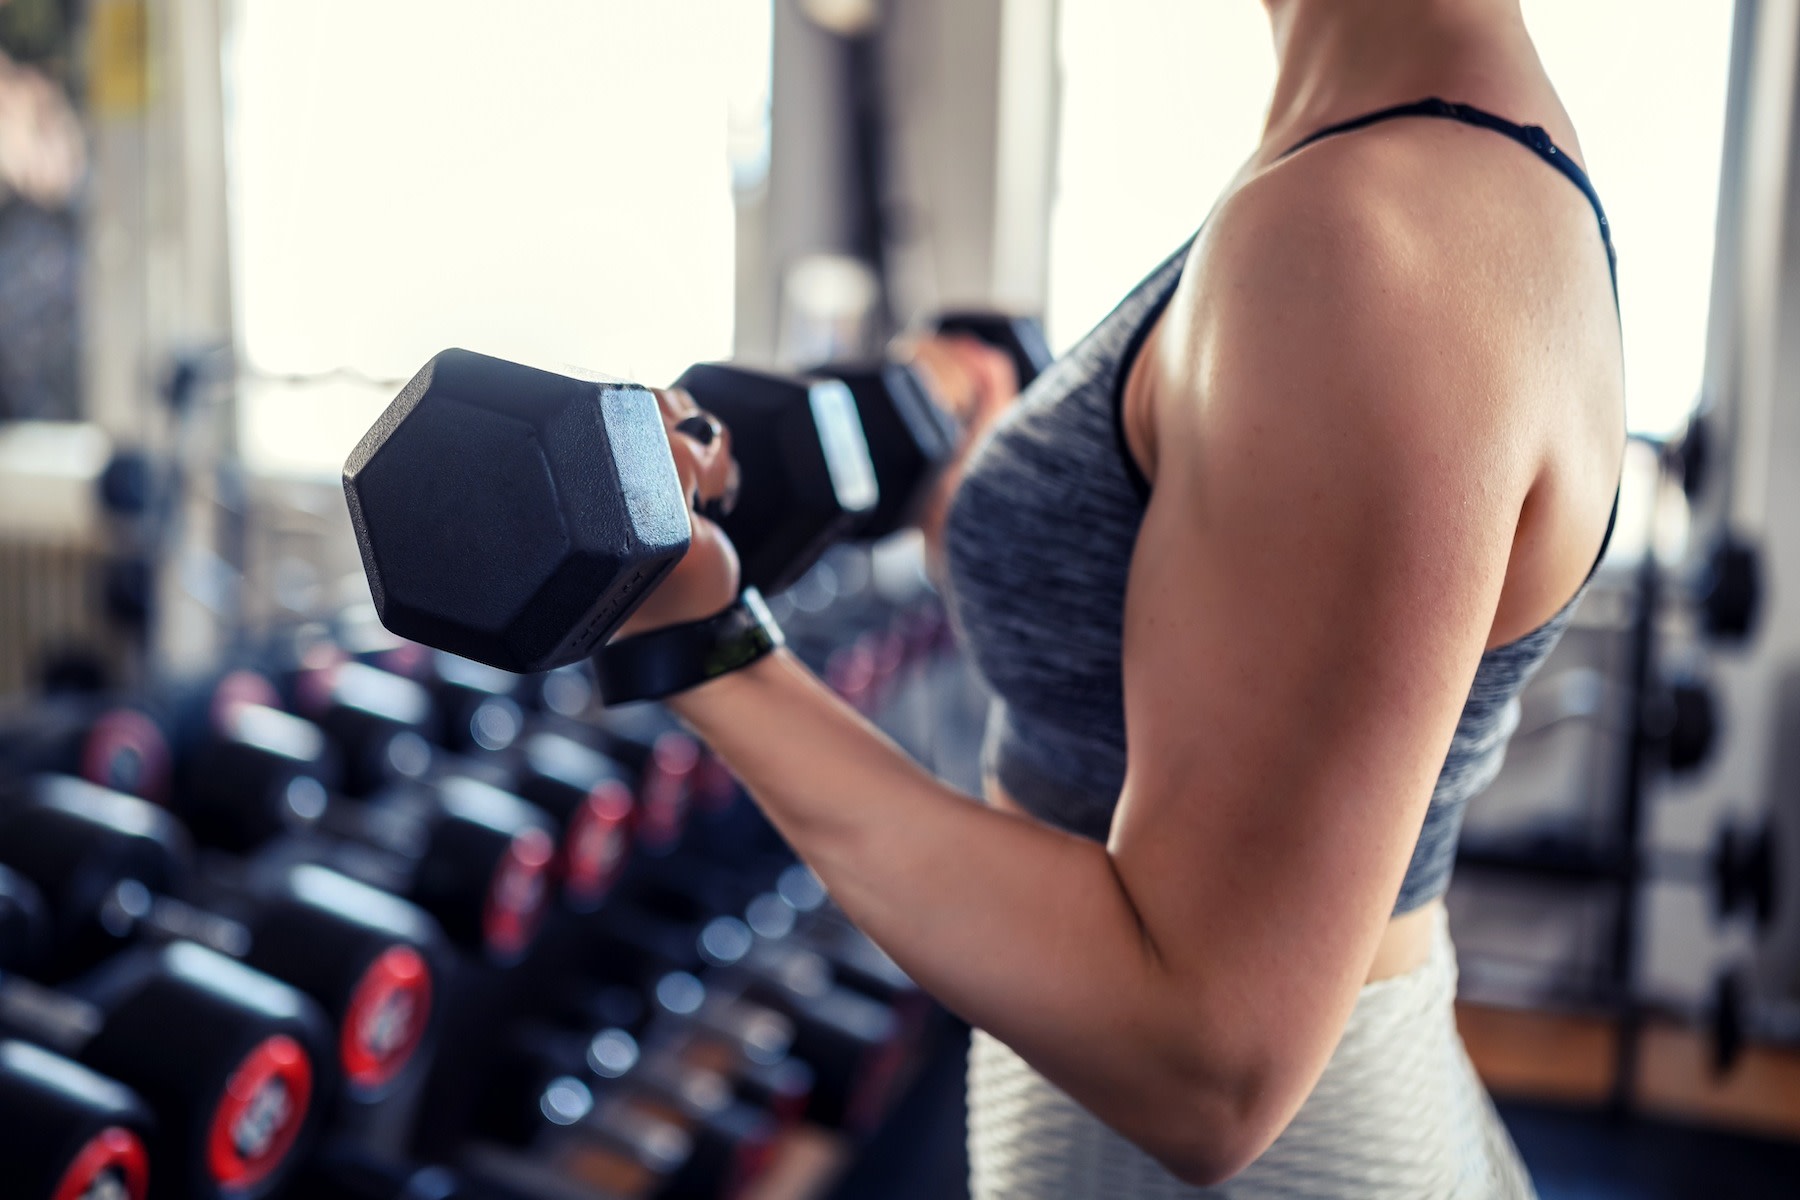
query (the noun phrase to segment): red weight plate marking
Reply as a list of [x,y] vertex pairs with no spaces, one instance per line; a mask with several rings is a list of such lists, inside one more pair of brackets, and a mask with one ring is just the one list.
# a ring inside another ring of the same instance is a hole
[[660,735],[655,741],[642,785],[642,810],[638,832],[639,840],[654,851],[665,850],[678,840],[686,822],[694,777],[700,756],[697,743],[685,734],[671,731]]
[[288,1035],[274,1035],[259,1043],[242,1061],[230,1077],[212,1119],[208,1141],[208,1165],[215,1182],[226,1188],[248,1188],[268,1177],[285,1160],[306,1121],[314,1074],[306,1051]]
[[83,744],[80,770],[82,777],[92,783],[160,803],[166,793],[170,768],[170,752],[162,731],[146,714],[131,708],[116,708],[102,713],[93,724]]
[[513,839],[492,877],[485,906],[483,929],[490,957],[500,963],[515,961],[529,947],[544,913],[549,892],[549,875],[555,859],[555,844],[543,829],[531,828],[523,831]]
[[222,677],[214,689],[209,707],[209,720],[214,731],[229,731],[235,711],[242,706],[251,705],[269,708],[281,708],[280,697],[273,684],[259,672],[239,668]]
[[53,1200],[143,1200],[147,1192],[148,1158],[142,1143],[133,1132],[122,1127],[113,1126],[103,1129],[80,1148],[52,1194]]
[[311,716],[319,716],[329,707],[339,668],[347,661],[347,655],[339,648],[325,643],[310,648],[303,654],[301,668],[295,680],[295,707],[298,712]]
[[628,788],[619,780],[606,780],[594,786],[570,819],[563,836],[562,873],[565,900],[574,908],[583,912],[597,906],[612,886],[625,863],[629,849],[634,800]]
[[431,1015],[432,983],[429,967],[422,955],[412,947],[398,944],[385,950],[370,966],[356,985],[342,1023],[339,1048],[346,1078],[354,1088],[374,1091],[394,1079],[411,1059],[423,1039]]

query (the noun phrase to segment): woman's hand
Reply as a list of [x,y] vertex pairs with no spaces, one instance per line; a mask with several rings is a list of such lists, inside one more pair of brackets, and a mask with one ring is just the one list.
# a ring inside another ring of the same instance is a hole
[[730,511],[735,502],[740,472],[732,456],[730,432],[681,389],[652,389],[657,396],[681,486],[690,506],[691,542],[688,552],[614,636],[624,637],[711,617],[729,607],[741,589],[737,552],[713,517]]
[[970,453],[994,423],[1009,409],[1019,393],[1016,371],[1008,354],[963,335],[926,335],[901,344],[896,355],[919,371],[937,402],[951,415],[961,429],[959,444],[920,513],[918,525],[926,540],[928,562],[933,575],[942,578],[944,522]]

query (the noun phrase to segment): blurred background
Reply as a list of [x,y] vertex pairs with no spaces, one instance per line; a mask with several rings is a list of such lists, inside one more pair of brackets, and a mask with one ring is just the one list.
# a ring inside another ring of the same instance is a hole
[[[662,384],[693,362],[728,359],[777,368],[879,354],[893,336],[945,307],[976,306],[1041,317],[1052,350],[1065,351],[1195,228],[1259,135],[1273,68],[1265,13],[1248,0],[580,0],[8,0],[0,5],[0,712],[0,771],[54,709],[144,708],[247,661],[331,642],[353,653],[368,598],[339,485],[344,456],[419,363],[447,345]],[[1618,246],[1633,447],[1618,537],[1573,630],[1527,694],[1505,775],[1471,807],[1451,912],[1460,951],[1463,1034],[1548,1197],[1800,1196],[1800,525],[1800,10],[1791,0],[1525,0],[1527,23],[1574,119]],[[962,1186],[959,1030],[937,1013],[909,1048],[879,1118],[833,1131],[811,1172],[791,1167],[759,1195],[956,1196]],[[781,604],[814,627],[820,661],[848,671],[843,653],[936,608],[904,535],[869,549],[836,551]],[[946,777],[971,784],[981,695],[952,650],[926,636],[870,708]],[[409,1097],[339,1129],[376,1158],[455,1163],[464,1147],[423,1095],[482,1086],[446,1047]],[[505,1176],[515,1197],[650,1194],[543,1166]],[[467,967],[493,996],[456,1019],[477,1030],[517,1016],[518,996]]]

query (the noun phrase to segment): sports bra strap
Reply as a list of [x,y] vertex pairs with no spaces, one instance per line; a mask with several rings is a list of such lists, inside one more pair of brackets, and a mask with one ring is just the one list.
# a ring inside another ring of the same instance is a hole
[[1433,97],[1410,103],[1392,106],[1342,121],[1313,132],[1282,153],[1283,159],[1322,139],[1397,118],[1428,117],[1451,120],[1491,130],[1519,142],[1558,170],[1582,191],[1596,214],[1606,251],[1616,304],[1618,296],[1616,252],[1612,241],[1609,222],[1598,194],[1586,172],[1565,152],[1559,148],[1543,127],[1535,125],[1521,125],[1476,107]]

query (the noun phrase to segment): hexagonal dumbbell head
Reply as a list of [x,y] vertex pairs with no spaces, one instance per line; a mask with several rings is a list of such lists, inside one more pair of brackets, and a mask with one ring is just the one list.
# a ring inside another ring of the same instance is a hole
[[878,487],[878,503],[855,523],[852,537],[870,542],[894,533],[916,521],[939,476],[956,452],[959,434],[955,421],[938,405],[920,374],[905,364],[890,362],[824,364],[809,373],[843,382],[852,394],[865,435]]
[[689,517],[655,396],[642,387],[592,375],[540,369],[453,348],[437,355],[408,383],[352,452],[344,469],[344,489],[375,604],[383,624],[395,634],[507,670],[527,674],[574,661],[595,651],[679,560],[689,546]]
[[742,479],[737,504],[720,522],[738,552],[744,584],[772,594],[793,584],[833,542],[847,535],[878,499],[876,476],[853,397],[841,381],[762,372],[728,364],[703,364],[692,367],[676,382],[727,426]]

